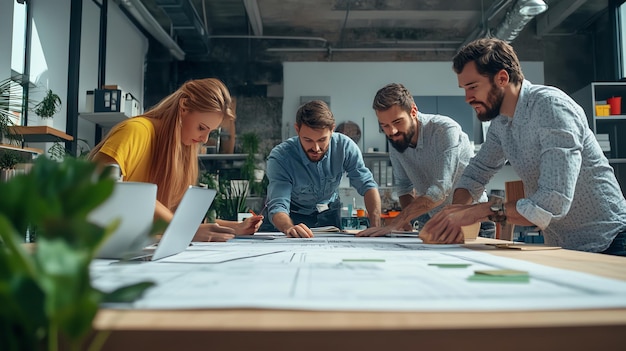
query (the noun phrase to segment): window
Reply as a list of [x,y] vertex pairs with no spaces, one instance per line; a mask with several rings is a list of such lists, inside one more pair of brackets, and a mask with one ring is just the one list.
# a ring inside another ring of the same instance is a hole
[[24,74],[25,49],[26,27],[26,5],[23,3],[14,2],[13,13],[12,51],[11,68],[16,74]]
[[[13,5],[12,51],[11,52],[11,66],[12,78],[15,82],[11,89],[11,105],[13,106],[11,120],[12,123],[18,125],[22,124],[22,119],[24,108],[22,99],[17,97],[24,94],[23,74],[25,73],[24,66],[25,62],[27,23],[27,11],[26,4],[15,1]],[[22,106],[21,110],[18,106]],[[13,99],[20,99],[16,101]]]

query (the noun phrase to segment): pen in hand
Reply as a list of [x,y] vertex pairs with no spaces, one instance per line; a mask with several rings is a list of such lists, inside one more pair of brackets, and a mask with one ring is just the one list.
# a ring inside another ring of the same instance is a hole
[[[254,216],[260,216],[258,215],[251,209],[250,208],[248,212],[252,214]],[[265,204],[265,205],[260,212],[263,213],[265,210],[267,206],[267,204]]]

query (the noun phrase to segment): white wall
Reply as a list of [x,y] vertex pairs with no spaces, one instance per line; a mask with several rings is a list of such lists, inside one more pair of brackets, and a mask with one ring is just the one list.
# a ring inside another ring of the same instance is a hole
[[[330,96],[332,110],[338,123],[349,120],[361,125],[363,150],[374,147],[384,152],[386,140],[383,134],[379,133],[375,115],[371,107],[372,101],[378,89],[391,82],[399,82],[406,86],[413,95],[430,96],[464,96],[464,91],[459,88],[456,75],[453,71],[451,62],[377,62],[373,63],[361,62],[287,62],[283,64],[284,93],[282,125],[284,137],[296,135],[293,128],[296,112],[300,104],[300,96]],[[543,62],[524,62],[522,65],[525,76],[535,83],[544,83]]]
[[[35,101],[40,101],[45,94],[46,90],[50,89],[62,99],[62,107],[52,120],[52,126],[57,129],[65,131],[66,127],[68,68],[69,38],[70,8],[70,2],[66,0],[50,0],[48,1],[32,1],[31,6],[32,15],[31,62],[30,66],[31,72],[30,80],[38,87],[30,90],[29,95]],[[39,117],[33,112],[29,112],[28,126],[39,125]]]
[[145,58],[148,48],[148,40],[132,23],[115,3],[109,0],[109,5],[107,21],[107,44],[105,84],[110,85],[120,85],[126,92],[130,92],[138,101],[143,102],[143,90]]
[[[144,90],[145,58],[148,48],[148,40],[132,23],[114,2],[109,1],[107,21],[107,46],[106,50],[105,85],[118,85],[126,92],[130,92],[139,102],[143,101]],[[81,49],[81,64],[79,94],[79,111],[85,111],[86,91],[97,89],[99,44],[99,25],[100,8],[88,0],[83,5],[83,21]],[[79,118],[78,137],[86,140],[91,148],[95,145],[95,124]],[[105,135],[108,130],[104,130]]]
[[[40,87],[30,93],[34,101],[40,100],[46,89],[51,89],[61,97],[63,106],[52,121],[52,127],[66,131],[69,40],[70,8],[71,2],[67,0],[30,1],[33,18],[33,33],[31,55],[31,80]],[[105,84],[118,84],[141,101],[143,97],[144,63],[148,45],[147,39],[132,23],[113,1],[109,1],[107,41],[107,58]],[[83,1],[79,90],[79,111],[85,111],[85,91],[96,89],[98,74],[99,27],[100,9],[93,1]],[[10,48],[12,27],[13,0],[2,0],[0,7],[0,38],[3,44]],[[79,118],[78,138],[87,139],[92,147],[95,133],[95,124]],[[0,79],[10,75],[10,50],[1,50],[0,55]],[[37,125],[42,123],[36,115],[30,112],[28,125]],[[34,147],[48,149],[49,145],[34,144]]]

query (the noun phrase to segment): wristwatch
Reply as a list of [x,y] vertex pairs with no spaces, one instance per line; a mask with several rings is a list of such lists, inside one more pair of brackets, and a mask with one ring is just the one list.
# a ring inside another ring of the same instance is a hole
[[505,211],[505,205],[502,199],[503,198],[495,198],[494,202],[491,203],[490,208],[490,209],[493,213],[494,214],[488,216],[488,219],[496,223],[500,223],[505,226],[506,219],[507,219]]

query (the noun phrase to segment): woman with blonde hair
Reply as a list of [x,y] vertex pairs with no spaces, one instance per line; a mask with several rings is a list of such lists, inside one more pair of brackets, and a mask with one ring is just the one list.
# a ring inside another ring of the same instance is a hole
[[[225,85],[219,79],[208,78],[188,81],[176,91],[162,100],[154,107],[140,116],[134,117],[117,124],[101,142],[91,151],[89,158],[101,164],[115,164],[119,165],[124,181],[130,181],[154,183],[158,186],[155,216],[169,222],[184,193],[189,186],[197,184],[198,174],[198,163],[197,158],[199,145],[206,142],[211,131],[218,128],[224,118],[233,119],[234,114],[231,108],[231,96]],[[194,237],[193,241],[225,241],[237,234],[251,234],[259,229],[263,216],[254,216],[242,222],[236,222],[217,220],[216,224],[201,224]]]

